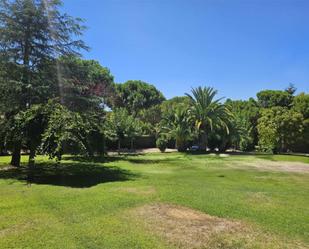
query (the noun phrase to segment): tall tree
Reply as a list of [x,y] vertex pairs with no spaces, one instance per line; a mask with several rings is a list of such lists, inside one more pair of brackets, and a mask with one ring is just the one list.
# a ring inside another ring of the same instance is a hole
[[[82,34],[84,28],[81,24],[81,19],[72,17],[59,11],[61,1],[57,0],[17,0],[13,1],[5,0],[0,0],[0,60],[1,66],[5,71],[1,78],[0,89],[4,94],[0,94],[1,111],[6,112],[7,118],[12,118],[20,111],[25,110],[33,104],[42,102],[37,97],[37,89],[36,84],[40,82],[36,81],[39,67],[47,61],[52,61],[62,55],[79,55],[80,49],[88,49],[83,41],[75,38]],[[11,164],[19,167],[20,161],[21,139],[16,139],[13,144],[13,151]],[[6,110],[6,106],[10,106],[9,110]],[[57,71],[53,73],[57,74]]]
[[248,100],[232,100],[228,99],[225,104],[229,107],[234,117],[231,125],[238,128],[236,130],[240,131],[239,136],[238,135],[239,141],[234,145],[237,149],[246,150],[253,150],[255,146],[258,142],[257,123],[259,116],[259,107],[257,102],[252,98]]
[[127,109],[129,113],[135,116],[141,110],[156,105],[160,104],[165,99],[162,93],[152,85],[142,81],[136,80],[131,80],[121,84],[116,84],[116,91],[118,95],[118,100],[114,103],[114,107],[123,107]]
[[[57,77],[61,85],[61,95],[53,101],[49,101],[46,105],[45,109],[50,110],[50,106],[54,106],[53,110],[45,112],[45,120],[48,120],[46,127],[46,122],[41,122],[41,129],[37,129],[37,134],[33,133],[28,140],[41,141],[38,139],[34,140],[33,138],[40,138],[44,137],[43,144],[46,152],[50,155],[57,155],[58,158],[61,158],[62,147],[66,147],[66,151],[73,152],[67,145],[69,144],[78,151],[85,153],[90,157],[95,153],[103,154],[104,148],[103,143],[104,139],[102,130],[105,112],[103,108],[105,103],[106,96],[110,93],[113,82],[113,77],[108,69],[101,66],[98,62],[91,60],[84,60],[74,56],[66,56],[58,59],[55,64],[59,66],[60,75],[51,77]],[[29,147],[30,155],[34,155],[35,151],[39,144],[38,142],[35,146]],[[57,110],[63,111],[63,116],[57,115]],[[45,146],[47,141],[50,145],[52,140],[53,146]],[[61,109],[57,103],[62,105]],[[64,121],[70,123],[65,125]],[[72,134],[68,137],[66,134]],[[74,141],[71,139],[75,137]],[[54,148],[55,152],[52,151]]]
[[111,111],[113,112],[108,113],[106,122],[105,123],[105,133],[108,138],[112,140],[117,140],[118,144],[118,152],[120,153],[121,148],[121,144],[124,138],[126,137],[130,139],[131,143],[131,149],[133,149],[133,142],[136,136],[140,135],[142,130],[141,123],[138,119],[137,121],[132,115],[131,116],[125,108],[118,108]]
[[163,101],[161,105],[162,114],[165,115],[169,114],[167,113],[171,113],[175,112],[175,110],[179,108],[184,109],[188,109],[190,106],[190,98],[186,96],[177,96],[170,99]]
[[288,108],[291,107],[293,96],[290,92],[294,93],[294,91],[290,90],[292,92],[287,91],[273,90],[264,90],[257,93],[258,102],[261,108],[269,108],[277,106],[286,107]]
[[176,108],[178,109],[175,109],[174,113],[170,113],[169,115],[165,116],[161,123],[161,127],[160,131],[161,131],[160,137],[164,137],[166,135],[167,138],[175,140],[175,147],[176,147],[178,151],[182,152],[187,150],[190,140],[191,142],[194,138],[195,133],[194,126],[194,122],[190,113],[189,109],[180,108]]
[[302,114],[291,109],[288,109],[284,107],[276,107],[261,109],[261,116],[258,121],[259,143],[260,148],[262,151],[273,152],[285,152],[292,149],[295,142],[297,142],[302,134],[303,129],[303,125],[304,119]]
[[191,104],[191,112],[196,122],[196,126],[199,131],[199,148],[201,151],[205,151],[207,147],[208,137],[209,133],[217,127],[223,127],[228,133],[228,127],[227,123],[230,117],[230,112],[225,105],[224,105],[219,102],[223,99],[214,99],[217,94],[216,90],[210,87],[200,87],[192,89],[192,95],[188,94],[186,95],[190,98]]
[[96,60],[85,60],[75,56],[64,56],[58,59],[55,66],[58,66],[60,74],[57,78],[61,84],[61,94],[60,92],[61,103],[66,106],[69,110],[82,113],[86,111],[95,111],[107,105],[110,97],[112,97],[114,91],[113,86],[113,77],[111,74],[109,69],[100,65]]
[[309,152],[309,94],[301,93],[300,94],[294,97],[292,110],[302,114],[304,118],[304,122],[303,123],[304,129],[301,135],[299,140],[295,144],[294,150],[298,151],[299,152]]
[[303,115],[305,119],[309,119],[309,94],[301,93],[295,97],[293,101],[293,107],[292,109],[303,114]]

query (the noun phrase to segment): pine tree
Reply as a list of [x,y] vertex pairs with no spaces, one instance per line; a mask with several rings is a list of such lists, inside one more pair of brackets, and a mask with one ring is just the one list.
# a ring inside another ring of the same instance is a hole
[[[0,0],[0,112],[4,113],[6,118],[12,120],[21,111],[25,111],[33,105],[44,101],[39,98],[38,90],[42,89],[42,95],[49,94],[49,89],[37,87],[38,81],[43,82],[42,75],[44,75],[39,73],[43,63],[55,61],[59,56],[66,55],[79,55],[80,51],[88,48],[82,40],[75,38],[82,35],[85,28],[82,24],[82,20],[78,18],[74,18],[66,14],[62,14],[59,10],[62,1],[56,0],[18,0],[12,1],[4,0]],[[12,157],[11,164],[18,167],[20,163],[20,153],[22,145],[21,138],[22,134],[15,134],[12,142]],[[15,131],[20,129],[13,129],[9,131]]]

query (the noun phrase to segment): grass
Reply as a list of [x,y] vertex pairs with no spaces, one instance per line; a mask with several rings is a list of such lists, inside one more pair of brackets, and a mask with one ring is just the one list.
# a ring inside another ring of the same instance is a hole
[[[0,170],[0,248],[173,248],[164,238],[149,230],[135,217],[128,215],[129,210],[151,203],[167,203],[189,207],[214,216],[242,221],[251,225],[269,236],[293,243],[297,241],[306,246],[309,246],[309,174],[277,171],[260,171],[246,166],[245,162],[261,162],[261,159],[276,161],[296,161],[309,163],[308,157],[281,155],[270,156],[234,155],[223,157],[212,155],[194,155],[175,153],[154,153],[145,155],[113,157],[103,160],[99,158],[89,159],[67,156],[59,166],[41,156],[37,158],[37,164],[35,172],[28,172],[25,166],[22,170],[10,169]],[[0,167],[5,167],[9,161],[9,157],[0,157]],[[243,165],[235,169],[229,165]],[[260,243],[260,248],[271,248],[264,245]],[[242,248],[240,245],[227,248]]]
[[305,156],[289,155],[259,155],[261,156],[257,156],[260,158],[273,161],[283,161],[298,162],[309,163],[309,156]]

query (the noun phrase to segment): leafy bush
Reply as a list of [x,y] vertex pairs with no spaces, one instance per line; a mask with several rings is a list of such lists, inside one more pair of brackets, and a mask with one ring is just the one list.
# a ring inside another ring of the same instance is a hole
[[293,144],[297,143],[302,136],[303,128],[303,118],[302,114],[286,108],[280,107],[271,107],[273,108],[262,109],[261,116],[258,121],[259,146],[262,151],[275,153],[278,152],[286,152],[291,148]]
[[164,150],[166,150],[168,141],[165,137],[161,136],[156,140],[156,145],[162,153],[166,151]]
[[249,151],[253,149],[252,143],[253,144],[252,140],[249,136],[249,138],[244,138],[240,140],[239,147],[241,151]]

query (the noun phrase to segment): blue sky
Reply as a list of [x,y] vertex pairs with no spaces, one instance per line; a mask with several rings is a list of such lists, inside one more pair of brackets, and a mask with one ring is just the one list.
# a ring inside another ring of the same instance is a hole
[[102,65],[108,67],[114,76],[117,83],[133,79],[143,80],[156,86],[168,98],[189,92],[192,87],[201,86],[212,86],[218,90],[220,96],[236,99],[245,99],[255,96],[260,89],[284,89],[291,83],[295,84],[299,92],[304,91],[309,92],[309,0],[302,0],[188,0],[184,1],[176,0],[64,0],[63,10],[73,16],[84,18],[88,29],[85,33],[84,39],[91,48],[90,52],[84,54],[85,58],[98,60]]

